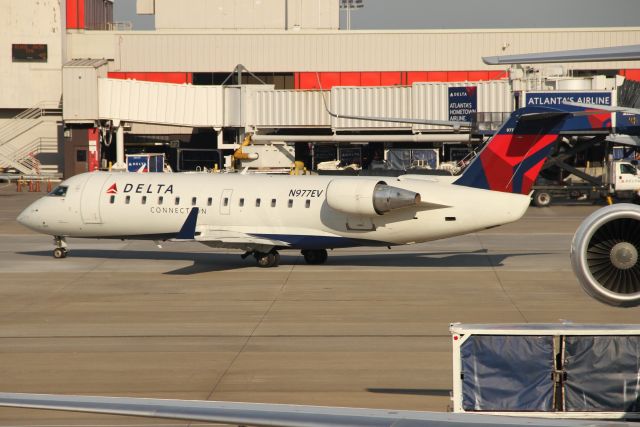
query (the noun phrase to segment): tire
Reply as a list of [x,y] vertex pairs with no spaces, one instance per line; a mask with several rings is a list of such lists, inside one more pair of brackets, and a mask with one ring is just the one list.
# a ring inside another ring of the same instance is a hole
[[547,207],[551,205],[552,198],[550,193],[549,193],[545,191],[535,191],[533,195],[533,202],[535,206],[540,207]]
[[327,260],[328,256],[326,249],[320,249],[318,250],[303,250],[302,253],[307,264],[314,265],[324,264]]
[[67,254],[67,251],[63,248],[55,248],[53,252],[53,257],[57,259],[59,259],[66,258]]
[[266,268],[278,266],[280,260],[280,256],[277,251],[273,251],[268,253],[257,253],[256,258],[258,266],[262,268]]

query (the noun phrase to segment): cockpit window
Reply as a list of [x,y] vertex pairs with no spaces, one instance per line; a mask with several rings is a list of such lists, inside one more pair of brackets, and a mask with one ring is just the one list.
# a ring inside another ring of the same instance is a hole
[[61,186],[63,185],[55,187],[48,195],[50,196],[57,197],[65,197],[67,192],[68,187],[66,186]]

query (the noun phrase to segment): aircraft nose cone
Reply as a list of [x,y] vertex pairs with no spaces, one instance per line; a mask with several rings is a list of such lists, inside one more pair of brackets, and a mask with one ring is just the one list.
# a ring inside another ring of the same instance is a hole
[[29,206],[21,212],[17,218],[16,217],[17,222],[26,227],[32,229],[37,229],[37,223],[36,225],[37,220],[36,215],[37,210],[32,207],[34,206]]
[[20,224],[26,226],[29,219],[28,209],[25,209],[20,213],[16,219]]

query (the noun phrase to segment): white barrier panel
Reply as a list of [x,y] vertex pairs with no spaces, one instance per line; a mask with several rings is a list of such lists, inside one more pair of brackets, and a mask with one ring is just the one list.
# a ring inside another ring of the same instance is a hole
[[254,92],[254,101],[250,107],[250,112],[247,125],[254,128],[278,128],[295,127],[299,128],[312,127],[330,127],[331,119],[325,109],[322,97],[326,98],[328,104],[330,100],[330,93],[326,91],[306,90],[266,90]]
[[[392,86],[380,87],[362,87],[332,87],[331,92],[331,101],[332,111],[337,114],[357,116],[400,118],[411,118],[411,87]],[[411,123],[398,123],[337,118],[332,118],[332,129],[359,129],[366,128],[389,129],[411,129]]]

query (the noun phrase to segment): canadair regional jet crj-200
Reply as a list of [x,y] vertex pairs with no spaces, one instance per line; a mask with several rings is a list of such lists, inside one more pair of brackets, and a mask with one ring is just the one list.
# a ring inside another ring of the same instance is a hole
[[20,223],[36,231],[55,236],[54,258],[64,258],[67,254],[66,237],[196,241],[211,247],[245,250],[244,256],[254,255],[260,267],[278,266],[280,249],[299,249],[308,264],[321,264],[327,260],[327,249],[360,246],[389,246],[429,241],[469,233],[515,221],[522,217],[530,201],[529,192],[569,113],[542,107],[531,107],[514,112],[460,176],[451,177],[406,175],[399,177],[271,176],[246,174],[130,173],[93,172],[78,175],[64,181],[48,195],[31,204],[17,217]]

